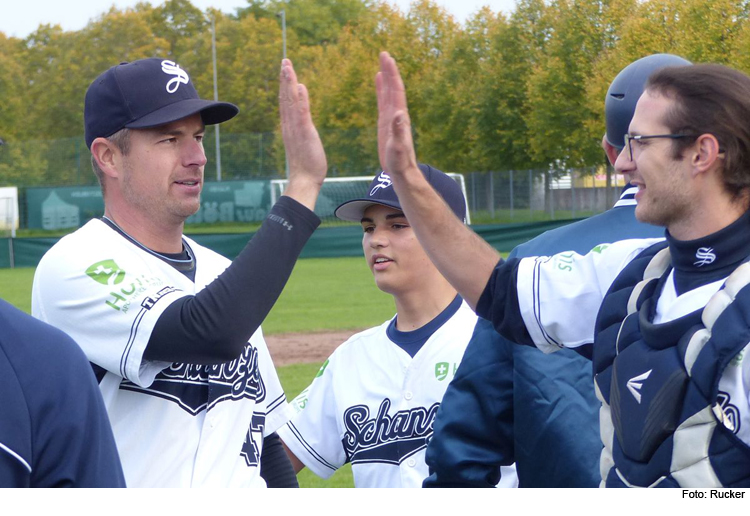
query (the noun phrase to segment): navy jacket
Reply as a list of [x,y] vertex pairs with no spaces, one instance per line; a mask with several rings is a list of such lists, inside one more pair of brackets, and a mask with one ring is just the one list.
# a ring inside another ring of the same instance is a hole
[[61,331],[31,317],[0,299],[0,487],[125,487],[125,482],[108,417],[95,376],[83,352],[73,340]]

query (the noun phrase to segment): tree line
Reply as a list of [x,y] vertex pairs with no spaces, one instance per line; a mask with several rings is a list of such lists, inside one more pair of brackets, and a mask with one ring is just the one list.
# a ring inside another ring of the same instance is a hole
[[[610,81],[628,62],[655,52],[671,52],[696,62],[719,62],[750,72],[750,33],[748,0],[519,0],[509,16],[485,6],[462,24],[430,0],[416,0],[407,13],[375,0],[248,0],[248,5],[231,15],[214,10],[200,11],[187,0],[170,0],[156,7],[143,3],[125,10],[111,8],[78,31],[65,31],[55,25],[42,25],[25,39],[0,36],[0,133],[0,184],[30,185],[93,182],[83,138],[83,99],[88,84],[105,69],[120,62],[155,56],[172,59],[188,70],[198,91],[206,98],[212,97],[211,19],[215,19],[219,97],[240,106],[240,116],[222,125],[222,159],[234,164],[225,178],[284,174],[283,152],[278,131],[278,72],[282,52],[281,9],[285,10],[288,54],[311,94],[312,110],[335,175],[372,174],[378,166],[376,139],[376,102],[373,82],[380,50],[388,50],[398,61],[406,83],[419,158],[444,170],[461,172],[530,169],[556,170],[602,164],[603,100]],[[264,161],[257,173],[246,162]]]

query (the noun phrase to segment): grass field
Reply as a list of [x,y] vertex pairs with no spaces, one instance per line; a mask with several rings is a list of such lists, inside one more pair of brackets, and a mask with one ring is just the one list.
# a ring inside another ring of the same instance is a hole
[[[329,259],[307,259],[299,260],[288,283],[278,301],[263,324],[265,334],[366,328],[379,324],[393,315],[395,308],[392,298],[375,287],[372,277],[363,258],[333,258]],[[34,271],[33,267],[14,269],[0,269],[0,297],[26,312],[30,312],[31,302],[31,288]],[[321,363],[297,364],[278,368],[278,373],[288,399],[292,399],[312,381]],[[305,469],[299,474],[299,482],[302,487],[352,487],[353,483],[350,465],[345,465],[326,482]]]

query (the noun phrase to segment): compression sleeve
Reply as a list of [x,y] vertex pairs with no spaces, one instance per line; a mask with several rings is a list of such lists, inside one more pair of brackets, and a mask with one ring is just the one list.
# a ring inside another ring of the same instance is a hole
[[275,432],[264,438],[261,456],[261,464],[260,475],[266,482],[268,488],[298,488],[299,484],[290,459],[283,447],[281,440],[276,432]]
[[533,341],[524,324],[519,305],[517,290],[517,283],[519,258],[513,258],[505,261],[501,259],[496,266],[477,304],[476,314],[491,322],[496,331],[508,339],[516,343],[534,346]]
[[278,298],[290,275],[300,252],[321,221],[314,213],[289,197],[283,195],[274,206],[257,232],[230,266],[204,289],[194,296],[186,296],[172,303],[159,318],[152,332],[144,354],[145,360],[204,364],[218,364],[237,358],[248,340],[261,324]]

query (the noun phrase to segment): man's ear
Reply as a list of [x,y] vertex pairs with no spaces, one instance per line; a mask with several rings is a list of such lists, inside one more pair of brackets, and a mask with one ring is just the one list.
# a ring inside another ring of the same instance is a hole
[[109,177],[115,178],[119,176],[119,173],[122,153],[119,148],[112,142],[105,138],[99,137],[92,142],[91,151],[93,158],[97,163],[102,172]]
[[720,148],[717,138],[711,134],[706,133],[699,136],[696,140],[694,146],[690,147],[690,152],[689,156],[692,164],[695,168],[696,173],[704,172],[715,166],[717,162],[723,159],[724,155]]
[[601,145],[610,163],[610,164],[614,166],[614,164],[621,150],[611,145],[607,140],[605,135],[602,139]]

